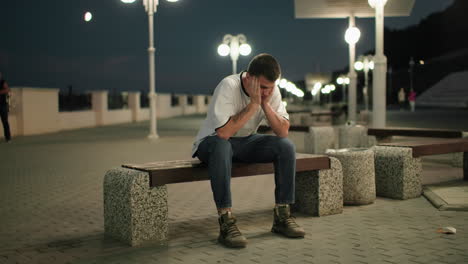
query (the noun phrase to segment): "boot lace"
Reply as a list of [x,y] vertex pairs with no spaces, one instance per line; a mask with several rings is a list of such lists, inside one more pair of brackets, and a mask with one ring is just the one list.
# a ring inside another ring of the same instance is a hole
[[225,223],[223,224],[224,228],[227,235],[227,236],[234,237],[240,236],[242,235],[240,231],[236,225],[234,221],[231,222]]
[[296,228],[300,227],[295,221],[295,217],[293,216],[291,216],[285,219],[284,220],[284,224],[289,227],[292,228]]

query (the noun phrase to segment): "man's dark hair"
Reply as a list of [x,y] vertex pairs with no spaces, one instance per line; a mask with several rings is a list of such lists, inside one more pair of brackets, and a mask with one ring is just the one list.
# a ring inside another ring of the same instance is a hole
[[262,75],[268,80],[273,82],[277,80],[281,73],[280,65],[277,61],[271,54],[261,53],[254,57],[249,64],[247,72],[251,75],[259,77],[258,76]]

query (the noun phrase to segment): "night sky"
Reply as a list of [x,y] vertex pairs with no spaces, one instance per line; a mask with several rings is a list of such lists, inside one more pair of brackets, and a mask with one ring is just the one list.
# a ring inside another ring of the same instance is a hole
[[[0,69],[11,86],[23,86],[66,89],[71,84],[74,92],[105,89],[112,91],[148,91],[148,19],[141,0],[126,5],[119,0],[0,0]],[[284,77],[291,80],[302,80],[307,72],[339,70],[348,64],[348,49],[343,37],[348,24],[348,19],[294,19],[294,0],[180,0],[174,4],[161,0],[155,18],[156,64],[156,93],[178,93],[209,94],[223,77],[231,73],[231,61],[229,57],[220,57],[216,51],[225,34],[245,34],[252,49],[251,55],[238,59],[238,70],[244,70],[252,56],[264,51],[275,56],[281,64]],[[411,16],[399,18],[385,18],[385,25],[393,29],[403,28],[417,23],[430,14],[445,9],[453,0],[416,0]],[[357,55],[374,48],[374,18],[357,18],[356,22],[361,31],[361,38],[357,45]],[[93,13],[93,19],[87,24],[82,17],[87,10]]]

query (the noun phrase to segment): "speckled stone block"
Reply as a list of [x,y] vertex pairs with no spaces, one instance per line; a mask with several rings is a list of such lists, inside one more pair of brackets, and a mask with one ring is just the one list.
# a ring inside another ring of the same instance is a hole
[[309,127],[309,132],[305,134],[304,141],[304,147],[305,153],[318,154],[324,154],[327,149],[335,148],[335,138],[334,131],[333,127]]
[[342,213],[343,209],[343,176],[340,162],[331,156],[331,169],[315,171],[299,172],[296,175],[296,201],[292,208],[296,211],[316,216],[323,216]]
[[[455,167],[462,168],[463,168],[463,163],[464,165],[463,158],[463,153],[452,153],[451,165]],[[463,132],[462,135],[463,138],[468,138],[468,132]]]
[[376,136],[371,135],[369,136],[368,134],[367,139],[367,144],[366,146],[362,146],[368,148],[378,145],[377,144],[377,140]]
[[463,153],[463,170],[464,180],[467,181],[468,181],[468,152],[464,152],[466,153]]
[[371,119],[372,112],[364,110],[362,111],[360,111],[359,116],[359,121],[361,124],[365,124],[365,125],[369,124],[369,123]]
[[376,198],[375,176],[374,159],[374,151],[367,149],[354,149],[345,149],[331,150],[327,151],[327,155],[337,158],[341,162],[343,173],[343,197],[345,205],[365,205],[373,203]]
[[421,159],[412,157],[412,148],[399,147],[375,146],[373,147],[375,158],[376,191],[378,196],[386,197],[396,199],[407,199],[419,197],[422,192],[422,166]]
[[124,168],[117,168],[107,171],[104,180],[104,222],[105,234],[132,246],[137,246],[148,243],[158,243],[167,241],[168,235],[168,221],[167,190],[166,186],[151,188],[149,186],[149,178],[148,173]]
[[302,123],[301,114],[297,113],[293,113],[295,114],[290,114],[290,120],[289,120],[291,125],[301,125]]
[[354,148],[367,147],[368,143],[367,128],[363,126],[358,125],[354,126],[350,126],[344,125],[346,126],[341,126],[338,131],[339,137],[339,148]]

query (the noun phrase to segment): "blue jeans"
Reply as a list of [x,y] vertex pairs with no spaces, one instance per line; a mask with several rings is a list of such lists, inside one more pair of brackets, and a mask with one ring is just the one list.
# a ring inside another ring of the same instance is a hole
[[246,137],[233,137],[228,140],[223,139],[216,136],[209,136],[201,142],[198,148],[197,155],[200,160],[208,165],[208,172],[211,182],[211,186],[214,198],[217,208],[228,208],[232,207],[230,186],[231,176],[232,162],[255,163],[268,163],[273,162],[275,170],[275,202],[278,204],[290,204],[294,203],[295,197],[295,168],[296,164],[295,153],[295,145],[287,138],[282,138],[275,136],[254,134]]

